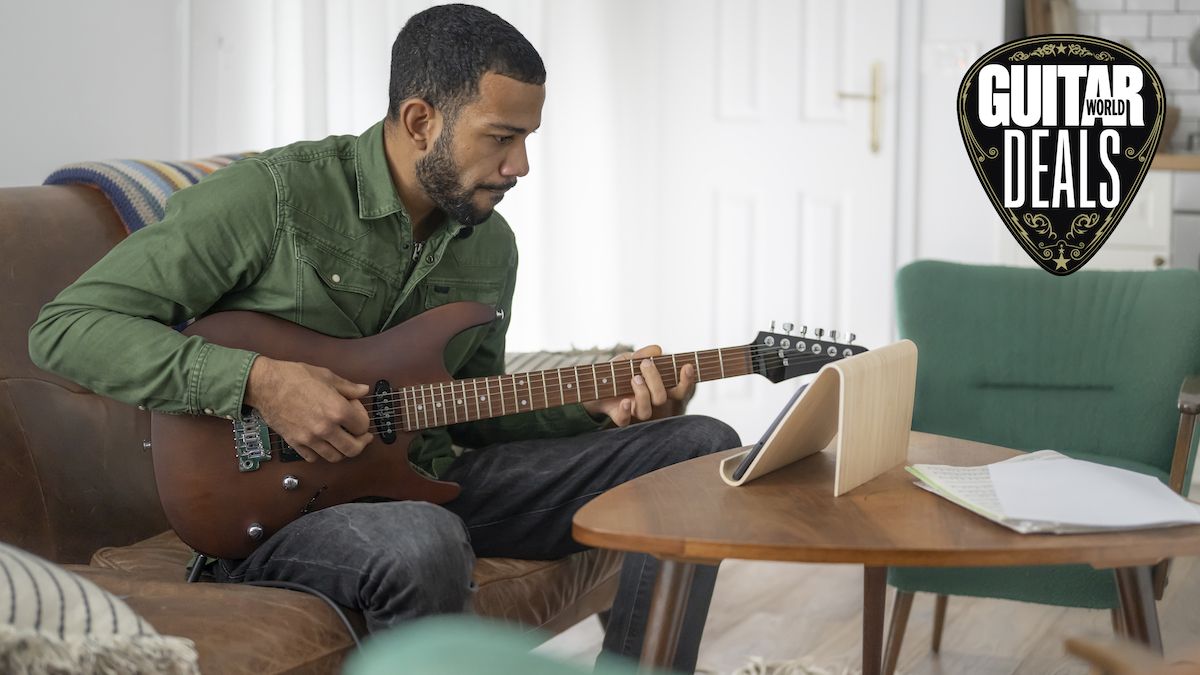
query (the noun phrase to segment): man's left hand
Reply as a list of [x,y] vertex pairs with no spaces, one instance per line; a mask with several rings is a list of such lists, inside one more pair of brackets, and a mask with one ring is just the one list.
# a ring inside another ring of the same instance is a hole
[[662,355],[662,349],[657,345],[649,345],[635,352],[617,356],[613,361],[628,360],[640,361],[638,368],[640,374],[634,377],[632,382],[633,392],[631,396],[616,397],[587,402],[582,405],[594,416],[606,415],[620,428],[635,422],[668,417],[680,414],[694,393],[696,381],[695,370],[693,364],[685,364],[677,375],[677,385],[669,389],[665,387],[661,377],[650,358]]

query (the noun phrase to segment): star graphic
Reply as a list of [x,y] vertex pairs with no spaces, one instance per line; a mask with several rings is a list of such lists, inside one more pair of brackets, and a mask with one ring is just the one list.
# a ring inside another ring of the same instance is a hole
[[1052,261],[1056,264],[1056,270],[1060,269],[1065,270],[1067,269],[1067,265],[1068,259],[1063,256],[1063,251],[1061,247],[1059,251],[1059,256]]
[[1057,53],[1061,54],[1065,53],[1066,49],[1066,47],[1061,43],[1060,43],[1057,48]]

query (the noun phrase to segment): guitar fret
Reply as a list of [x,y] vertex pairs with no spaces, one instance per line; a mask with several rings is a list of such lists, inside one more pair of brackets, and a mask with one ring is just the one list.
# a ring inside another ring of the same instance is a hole
[[521,402],[519,394],[517,390],[517,385],[516,376],[512,374],[512,384],[514,399],[517,403],[517,410],[520,411],[521,407]]
[[404,411],[404,425],[405,431],[411,431],[411,428],[409,426],[409,417],[407,405],[407,396],[404,388],[399,390]]
[[566,402],[563,388],[563,384],[562,369],[560,368],[555,371],[558,377],[558,384],[560,395],[560,404],[565,405]]
[[598,388],[599,380],[596,371],[594,362],[591,366],[593,378],[593,382],[595,391],[595,397],[597,400],[600,399],[599,386]]
[[457,396],[454,390],[454,381],[452,381],[450,385],[451,393],[452,407],[454,418],[454,423],[456,424],[459,422],[457,406]]
[[703,381],[699,359],[699,352],[692,352],[697,376],[697,382]]
[[615,370],[615,362],[610,362],[610,368],[612,381],[613,391],[613,396],[618,396],[618,391],[617,380]]
[[421,393],[421,398],[420,402],[417,406],[417,408],[424,420],[423,424],[423,428],[429,428],[428,419],[428,415],[425,400],[425,386],[421,385],[420,389]]
[[505,404],[502,380],[503,375],[496,378],[498,386],[500,396],[502,415],[507,415]]
[[489,418],[495,416],[493,411],[492,402],[492,398],[490,391],[491,378],[485,378],[485,393],[484,398],[487,402],[489,413]]
[[543,393],[544,397],[544,404],[546,408],[551,407],[548,395],[547,387],[546,383],[545,370],[541,371]]
[[569,384],[567,389],[574,389],[577,396],[577,402],[582,401],[582,396],[579,390],[579,383],[578,366],[572,366],[574,377],[575,382],[573,387]]
[[477,384],[478,378],[472,379],[473,391],[474,391],[473,398],[474,404],[476,408],[476,418],[477,420],[482,418],[482,416],[479,404],[478,388]]
[[720,367],[721,378],[725,378],[725,369],[723,361],[723,354],[721,349],[718,349],[717,351],[719,359]]
[[673,354],[671,355],[672,363],[672,371],[675,376],[678,376],[679,371],[676,360],[676,356]]

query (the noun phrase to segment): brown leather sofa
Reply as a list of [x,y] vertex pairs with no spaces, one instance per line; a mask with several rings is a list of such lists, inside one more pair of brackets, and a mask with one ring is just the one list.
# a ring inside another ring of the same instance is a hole
[[[168,528],[155,489],[150,454],[142,442],[149,437],[149,414],[95,394],[35,367],[28,358],[27,333],[41,307],[126,235],[112,206],[100,192],[81,186],[0,188],[0,495],[0,539],[64,564],[122,597],[161,632],[195,640],[205,673],[335,673],[353,643],[335,614],[317,598],[289,590],[208,583],[185,584],[184,571],[190,552]],[[556,633],[610,606],[617,582],[620,555],[596,549],[558,561],[541,562],[482,558],[476,567],[476,613]]]

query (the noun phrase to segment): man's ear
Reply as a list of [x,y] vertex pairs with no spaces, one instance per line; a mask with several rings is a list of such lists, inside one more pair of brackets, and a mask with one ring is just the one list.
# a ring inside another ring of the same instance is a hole
[[442,121],[442,115],[427,102],[419,98],[410,98],[401,103],[399,110],[397,126],[401,136],[409,141],[416,150],[425,151],[429,149],[438,135]]

